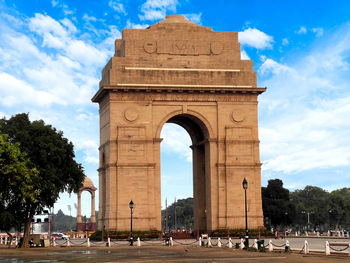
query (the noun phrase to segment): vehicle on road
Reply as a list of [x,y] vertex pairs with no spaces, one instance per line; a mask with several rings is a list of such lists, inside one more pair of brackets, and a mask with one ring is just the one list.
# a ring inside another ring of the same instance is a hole
[[55,239],[55,240],[59,239],[63,239],[65,240],[69,239],[69,236],[68,236],[63,233],[55,233],[51,234],[51,239]]

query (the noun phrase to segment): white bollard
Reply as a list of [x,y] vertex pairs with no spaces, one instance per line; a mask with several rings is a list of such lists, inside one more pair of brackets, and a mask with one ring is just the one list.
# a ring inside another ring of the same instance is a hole
[[53,247],[56,247],[56,241],[57,240],[53,239]]
[[199,245],[201,248],[202,244],[202,237],[199,237]]
[[6,235],[5,237],[5,245],[7,245],[8,241],[8,237]]
[[208,247],[212,247],[211,240],[210,236],[209,238],[208,236]]
[[304,254],[309,254],[309,247],[308,242],[309,241],[305,240],[304,245]]
[[285,252],[290,252],[290,244],[288,240],[286,240],[285,248]]
[[296,238],[298,236],[298,232],[296,230],[295,234]]
[[325,241],[325,253],[326,255],[330,255],[330,246],[328,241]]
[[308,233],[307,230],[305,236],[308,237]]
[[171,236],[170,239],[170,246],[173,246],[173,240]]
[[90,247],[90,240],[91,239],[87,238],[87,247]]
[[241,250],[244,249],[245,245],[244,246],[244,241],[241,237],[240,244],[240,248]]
[[70,247],[71,246],[69,237],[67,240],[67,247]]
[[231,248],[233,247],[232,243],[232,239],[230,237],[229,240],[228,247]]
[[273,250],[272,240],[269,240],[268,251],[270,252],[274,251]]
[[110,238],[108,237],[107,243],[107,247],[110,247],[111,245]]
[[18,237],[16,235],[15,240],[15,245],[17,248],[18,242]]
[[2,246],[3,242],[3,237],[1,235],[0,239],[0,243]]
[[137,246],[140,247],[141,245],[140,237],[138,237],[137,240]]
[[330,231],[328,229],[327,234],[328,238],[330,235]]
[[258,249],[257,240],[258,239],[254,239],[254,241],[253,248]]
[[320,234],[317,230],[316,235],[318,237],[320,237]]
[[221,247],[222,246],[220,236],[218,239],[218,247]]

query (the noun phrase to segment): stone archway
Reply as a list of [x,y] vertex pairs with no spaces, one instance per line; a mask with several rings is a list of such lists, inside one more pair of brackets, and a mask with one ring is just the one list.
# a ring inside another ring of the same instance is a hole
[[198,232],[205,232],[207,229],[207,225],[211,223],[206,221],[210,218],[210,214],[207,218],[207,211],[212,211],[209,209],[210,205],[207,199],[207,183],[210,178],[210,167],[205,164],[210,164],[210,135],[208,129],[202,120],[190,113],[180,114],[170,117],[165,123],[172,123],[177,124],[184,128],[188,133],[192,142],[191,146],[193,158],[193,187],[194,209],[194,229]]
[[100,227],[105,225],[107,229],[126,230],[130,229],[130,210],[128,206],[130,199],[135,203],[133,216],[134,229],[143,230],[161,230],[160,165],[160,132],[165,122],[172,122],[180,125],[188,131],[192,139],[196,229],[207,232],[222,228],[240,228],[244,226],[244,193],[242,187],[243,178],[247,178],[249,184],[248,193],[248,220],[250,229],[263,226],[258,129],[257,98],[266,88],[258,88],[252,60],[241,60],[237,32],[214,32],[208,27],[199,26],[178,15],[173,15],[146,29],[123,29],[123,39],[117,39],[115,43],[115,54],[103,69],[100,88],[92,100],[99,103],[100,113],[100,148],[99,187],[100,191],[99,218]]
[[[85,178],[83,184],[83,185],[79,190],[77,196],[78,194],[78,198],[77,219],[77,230],[78,232],[83,231],[94,231],[96,230],[95,199],[95,192],[97,189],[93,184],[93,183],[90,178],[86,177]],[[88,191],[91,195],[91,213],[90,222],[82,222],[81,209],[81,196],[83,191]]]

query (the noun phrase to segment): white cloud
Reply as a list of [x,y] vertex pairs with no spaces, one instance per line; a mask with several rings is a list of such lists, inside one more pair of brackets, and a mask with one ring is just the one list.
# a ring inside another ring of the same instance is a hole
[[323,35],[324,31],[323,28],[312,28],[312,32],[315,33],[316,37],[324,36]]
[[90,22],[91,21],[96,22],[97,20],[97,18],[93,16],[90,16],[86,14],[84,14],[82,18],[83,18],[83,20],[87,21],[85,22]]
[[273,38],[265,33],[255,28],[249,28],[241,32],[239,32],[239,42],[243,45],[245,45],[253,47],[259,49],[270,49],[272,48]]
[[150,25],[146,24],[136,24],[132,22],[129,20],[127,20],[126,27],[126,28],[135,29],[144,29],[148,27]]
[[347,119],[350,114],[350,93],[348,86],[350,75],[348,62],[350,58],[350,31],[348,26],[344,26],[325,42],[314,45],[314,49],[306,56],[304,52],[301,57],[294,56],[295,64],[282,64],[268,58],[261,66],[258,72],[262,81],[261,86],[268,86],[268,91],[260,98],[260,129],[261,149],[264,173],[274,172],[295,173],[317,169],[325,169],[350,166],[350,123]]
[[295,32],[298,34],[306,34],[307,32],[307,28],[303,26],[301,26],[299,30]]
[[175,153],[184,158],[189,162],[193,161],[192,160],[192,150],[188,147],[193,144],[192,143],[188,133],[181,127],[179,125],[173,124],[168,124],[168,123],[164,125],[164,126],[161,133],[161,136],[163,139],[161,146],[164,151],[170,153]]
[[266,59],[259,69],[260,74],[264,75],[265,74],[272,73],[276,75],[276,74],[287,73],[294,74],[295,72],[293,69],[285,65],[279,63],[271,59]]
[[164,19],[168,10],[174,12],[176,12],[176,7],[178,3],[178,0],[147,0],[141,7],[141,13],[143,13],[139,15],[140,20],[151,20],[151,21],[155,20]]
[[[8,88],[12,86],[17,87],[6,92],[6,101],[2,100],[3,104],[8,106],[20,103],[27,105],[34,105],[46,107],[52,104],[66,105],[71,104],[90,104],[90,99],[98,85],[99,72],[95,70],[103,66],[107,59],[112,54],[114,39],[120,36],[120,32],[112,26],[103,32],[105,39],[99,43],[93,43],[81,39],[77,34],[78,32],[73,22],[66,18],[58,21],[46,15],[36,13],[35,16],[28,19],[28,23],[23,23],[23,27],[27,27],[33,34],[25,34],[13,29],[0,32],[0,55],[2,59],[0,63],[0,73],[2,73],[2,81]],[[21,92],[18,100],[13,99],[21,86],[26,87],[25,91]],[[38,102],[39,98],[43,100]]]
[[121,14],[127,15],[127,12],[126,12],[123,4],[118,0],[110,0],[108,3],[108,4],[112,9],[118,13],[123,13]]
[[98,146],[97,141],[86,138],[78,138],[75,140],[75,144],[78,151],[79,150],[83,151],[85,156],[84,158],[84,162],[88,164],[98,164],[99,162],[99,157]]
[[285,46],[289,44],[289,42],[287,38],[283,38],[282,41],[282,45]]
[[196,14],[197,13],[192,13],[190,14],[184,14],[185,18],[199,25],[201,25],[201,17],[202,13]]
[[78,30],[77,29],[75,26],[69,19],[65,18],[59,21],[67,28],[70,33],[74,33]]
[[59,1],[57,0],[52,0],[51,3],[53,7],[57,6],[59,3]]
[[250,60],[250,58],[244,49],[243,51],[242,49],[241,54],[241,60]]
[[7,107],[11,107],[11,106],[30,102],[32,104],[43,106],[47,106],[54,102],[64,104],[58,98],[46,91],[36,90],[24,81],[20,80],[9,74],[5,73],[0,73],[0,92],[2,95],[0,99],[1,104]]
[[29,28],[33,31],[39,34],[44,35],[48,33],[52,34],[59,37],[64,37],[68,36],[66,31],[61,24],[49,16],[37,13],[36,13],[34,17],[29,19]]

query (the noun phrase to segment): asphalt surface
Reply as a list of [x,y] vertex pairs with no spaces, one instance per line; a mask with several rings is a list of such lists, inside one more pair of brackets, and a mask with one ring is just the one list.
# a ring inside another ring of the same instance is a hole
[[[124,244],[115,245],[114,247],[106,247],[104,246],[87,248],[82,246],[78,247],[33,248],[29,249],[7,249],[2,246],[0,249],[0,262],[23,263],[31,263],[38,262],[42,263],[57,262],[149,262],[243,262],[255,262],[270,263],[279,262],[283,263],[288,262],[309,262],[307,263],[330,262],[335,263],[350,262],[350,256],[343,254],[334,254],[326,257],[324,253],[314,253],[306,255],[296,252],[290,253],[280,252],[268,252],[264,253],[258,252],[243,251],[238,249],[230,249],[226,247],[214,247],[210,248],[204,247],[200,247],[196,244],[186,246],[184,245],[177,245],[173,247],[167,247],[163,245],[145,245],[141,247],[131,247]],[[313,244],[322,244],[322,240],[314,241]],[[301,241],[295,240],[298,246]],[[282,243],[285,240],[274,240]]]

